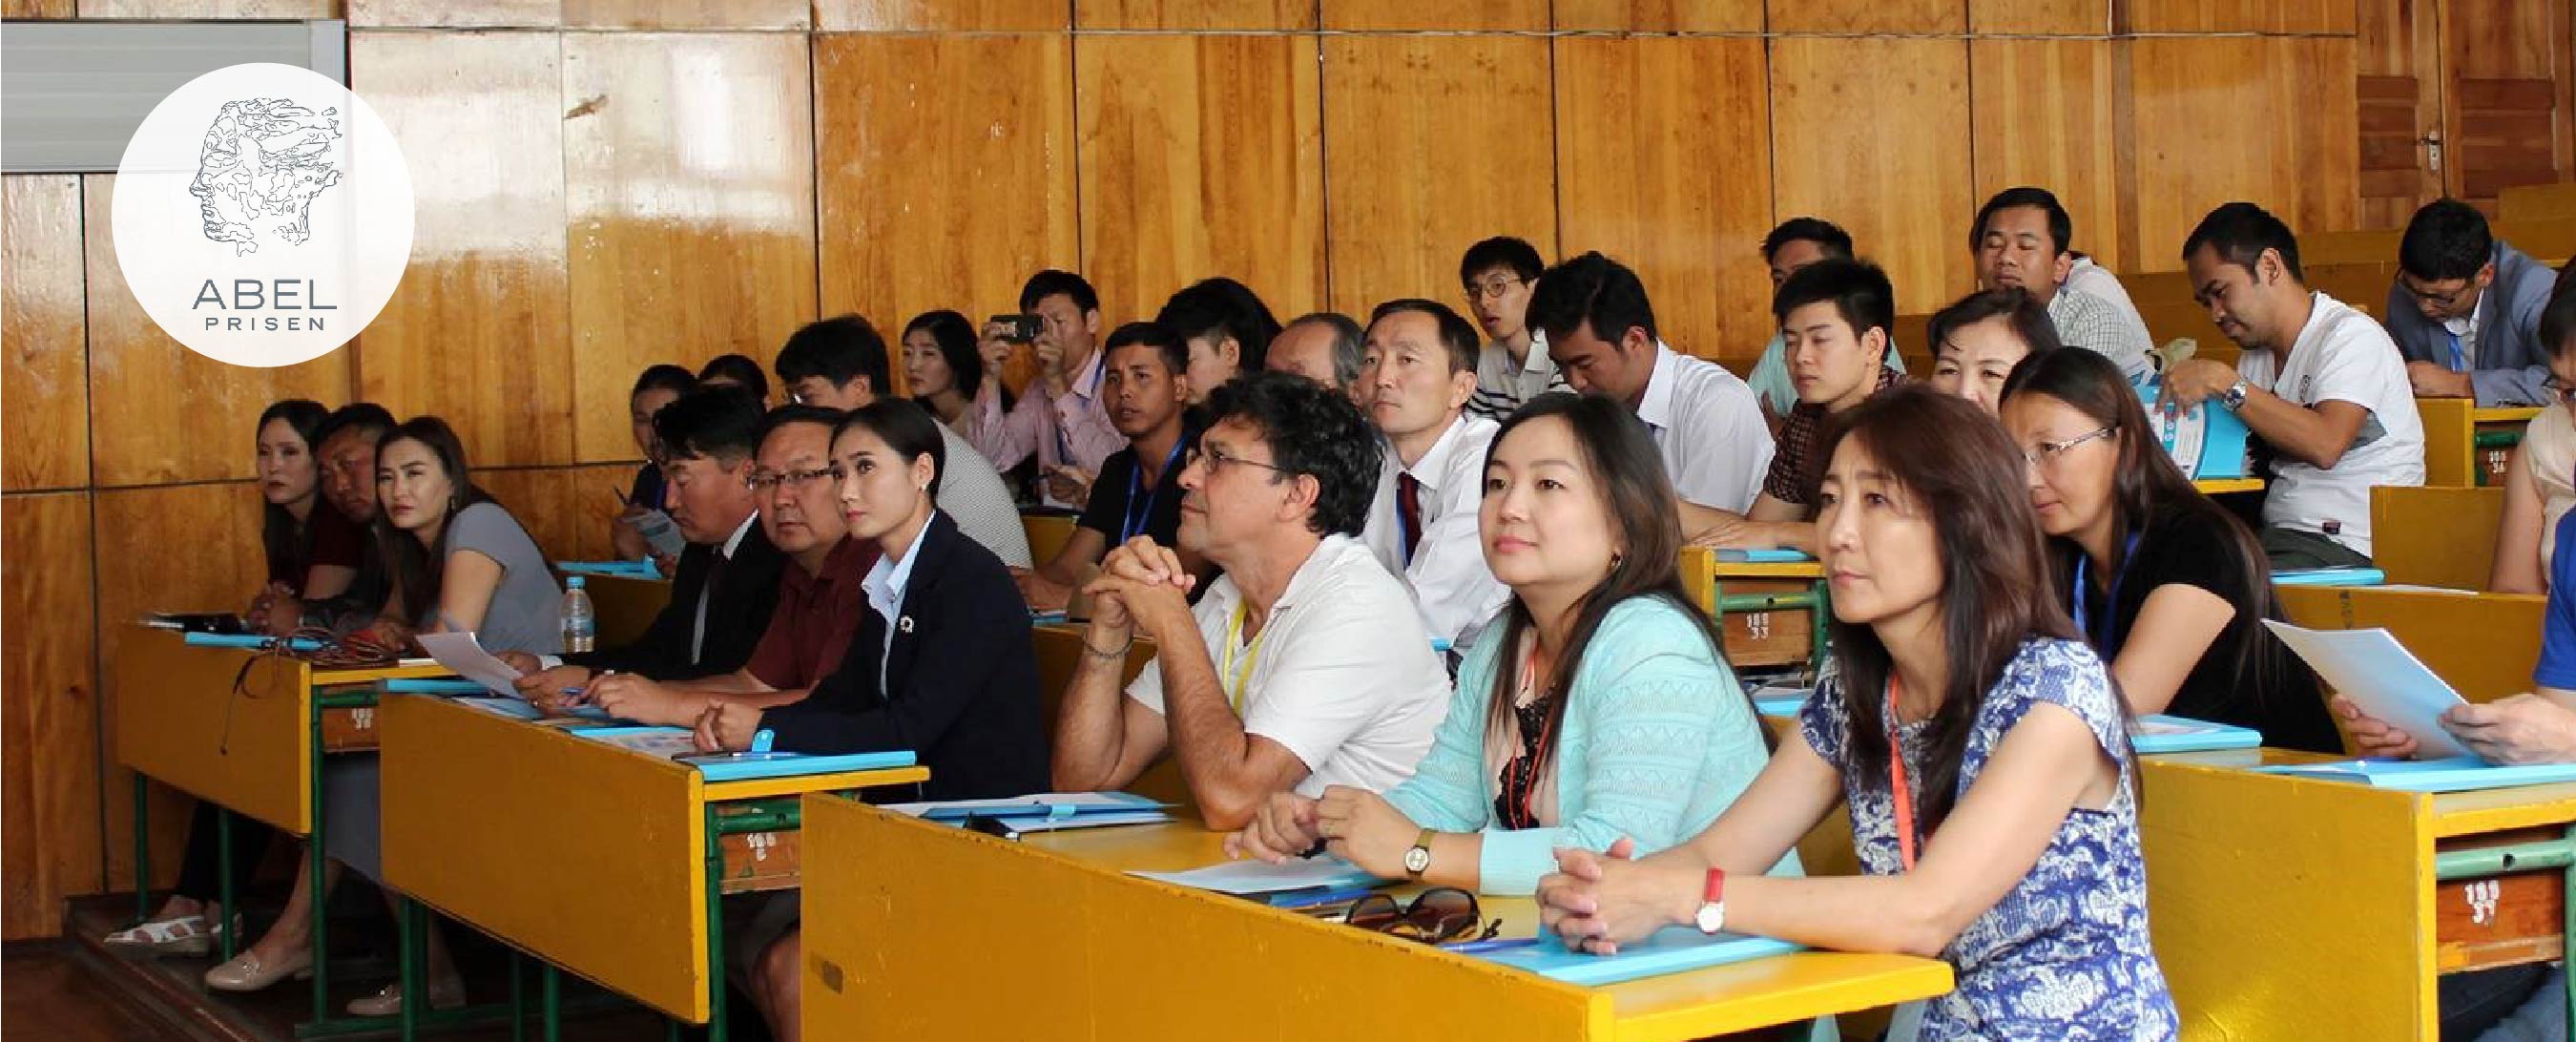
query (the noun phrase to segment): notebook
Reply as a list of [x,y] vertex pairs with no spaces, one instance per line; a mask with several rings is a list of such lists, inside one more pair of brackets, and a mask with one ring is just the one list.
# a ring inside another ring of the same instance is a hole
[[2276,586],[2381,586],[2385,581],[2384,571],[2374,568],[2347,567],[2280,570],[2273,572],[2273,581]]
[[838,754],[810,754],[779,752],[718,754],[701,754],[696,750],[693,732],[688,728],[653,726],[614,726],[572,730],[568,733],[646,755],[679,760],[696,767],[708,781],[728,781],[910,767],[916,763],[915,753],[908,751]]
[[2262,772],[2325,780],[2360,782],[2376,788],[2425,793],[2453,792],[2576,781],[2576,764],[2496,765],[2472,756],[2427,760],[2384,760],[2366,759],[2261,767]]
[[1595,955],[1569,950],[1553,934],[1543,938],[1538,945],[1494,952],[1481,957],[1572,984],[1594,986],[1712,967],[1800,951],[1801,945],[1769,938],[1729,932],[1707,935],[1689,926],[1666,927],[1639,944],[1623,945],[1615,955]]
[[557,571],[567,575],[591,575],[658,580],[662,578],[657,567],[650,559],[637,561],[556,561],[555,566]]

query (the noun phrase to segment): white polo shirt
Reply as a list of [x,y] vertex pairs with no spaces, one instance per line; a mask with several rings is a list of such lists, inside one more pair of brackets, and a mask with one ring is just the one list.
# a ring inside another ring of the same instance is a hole
[[[1463,413],[1411,469],[1401,466],[1392,445],[1385,445],[1378,482],[1362,538],[1386,570],[1403,580],[1410,590],[1428,638],[1459,645],[1502,607],[1511,594],[1493,575],[1482,553],[1479,524],[1485,457],[1500,425],[1484,417]],[[1400,475],[1408,473],[1420,483],[1418,498],[1422,531],[1410,561],[1406,558],[1398,501]]]
[[1637,413],[1654,439],[1681,500],[1743,514],[1753,503],[1770,468],[1775,445],[1752,389],[1741,379],[1714,363],[1675,352],[1659,341],[1656,361]]
[[[1331,535],[1300,565],[1257,636],[1230,656],[1224,646],[1243,597],[1230,575],[1217,578],[1192,612],[1228,700],[1235,701],[1246,731],[1281,744],[1310,768],[1310,775],[1293,788],[1299,794],[1318,798],[1329,785],[1345,785],[1383,793],[1410,777],[1429,747],[1449,704],[1451,685],[1445,669],[1425,639],[1411,597],[1362,543],[1347,536]],[[1164,712],[1162,666],[1158,656],[1127,689],[1127,695],[1157,713]]]
[[2284,360],[2271,348],[2242,352],[2238,370],[2248,381],[2266,384],[2274,394],[2305,407],[2336,400],[2353,402],[2370,411],[2355,442],[2330,470],[2283,457],[2277,461],[2263,511],[2266,524],[2325,535],[2360,554],[2371,555],[2370,488],[2377,485],[2420,486],[2424,480],[2424,433],[2402,357],[2382,326],[2367,315],[2320,292],[2312,293],[2312,313]]

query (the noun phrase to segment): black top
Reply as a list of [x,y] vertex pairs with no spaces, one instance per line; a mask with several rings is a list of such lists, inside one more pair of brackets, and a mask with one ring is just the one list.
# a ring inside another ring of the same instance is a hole
[[563,656],[566,662],[595,669],[636,673],[658,681],[684,680],[732,672],[743,667],[766,631],[778,599],[780,576],[789,559],[768,540],[760,523],[755,519],[723,569],[706,606],[705,631],[696,661],[689,658],[699,602],[721,547],[690,543],[679,557],[670,600],[637,639],[623,646]]
[[[1147,535],[1164,547],[1175,546],[1182,490],[1178,480],[1180,456],[1198,439],[1198,426],[1186,422],[1170,457],[1151,461],[1148,473],[1160,474],[1149,491],[1143,489],[1143,478],[1137,472],[1138,457],[1132,444],[1106,458],[1076,525],[1102,533],[1109,547],[1115,548],[1136,535]],[[1131,491],[1145,491],[1147,501],[1140,505],[1131,500]]]
[[904,591],[889,655],[885,619],[870,606],[838,669],[818,683],[805,700],[766,711],[760,725],[774,731],[774,748],[790,752],[841,753],[912,750],[932,775],[917,798],[932,800],[996,798],[1048,791],[1050,779],[1048,738],[1042,718],[1028,608],[1006,566],[988,550],[965,537],[946,513],[936,513],[923,533]]
[[651,509],[665,509],[666,480],[660,467],[648,461],[640,466],[632,481],[627,499],[630,504]]
[[[2254,618],[2240,612],[2234,616],[2186,677],[2165,712],[2173,715],[2260,730],[2267,746],[2336,754],[2342,747],[2315,676],[2302,661]],[[2091,624],[2087,637],[2107,661],[2116,658],[2146,600],[2156,588],[2175,583],[2203,589],[2231,603],[2271,603],[2269,588],[2246,595],[2258,578],[2249,572],[2235,544],[2231,518],[2202,514],[2161,517],[2141,532],[2116,584],[2118,601],[2106,620],[2103,579],[2087,573],[2084,609],[2076,615]]]

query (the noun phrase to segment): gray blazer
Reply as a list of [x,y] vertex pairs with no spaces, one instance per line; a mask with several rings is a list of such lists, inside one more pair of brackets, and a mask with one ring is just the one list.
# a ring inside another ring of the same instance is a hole
[[[2499,240],[2493,246],[2494,279],[2477,304],[2477,353],[2471,380],[2479,407],[2546,405],[2544,382],[2549,376],[2547,345],[2541,344],[2537,327],[2557,276],[2553,269]],[[2439,322],[2426,319],[2402,285],[2392,285],[2383,324],[2407,360],[2447,365],[2452,338]]]

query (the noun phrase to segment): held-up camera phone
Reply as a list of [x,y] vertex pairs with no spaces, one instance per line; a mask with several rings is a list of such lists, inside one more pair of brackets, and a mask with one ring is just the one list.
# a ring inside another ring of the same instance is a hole
[[1037,314],[1004,314],[992,316],[987,322],[1008,327],[1003,339],[1016,343],[1032,343],[1043,327],[1043,319]]

